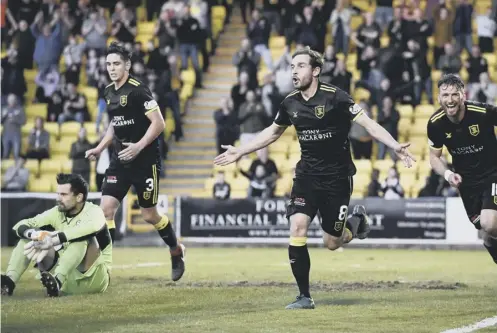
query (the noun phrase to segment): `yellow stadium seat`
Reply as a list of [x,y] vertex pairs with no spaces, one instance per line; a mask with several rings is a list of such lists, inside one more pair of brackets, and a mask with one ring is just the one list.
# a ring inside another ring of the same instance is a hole
[[427,135],[427,126],[428,118],[420,118],[415,120],[415,122],[411,127],[409,131],[410,137],[426,137]]
[[71,173],[72,171],[72,166],[73,162],[70,158],[69,160],[67,157],[64,159],[60,159],[60,161],[62,172],[67,173]]
[[434,84],[434,86],[436,86],[438,81],[441,77],[442,76],[442,72],[439,70],[432,70],[431,77]]
[[59,133],[59,128],[60,130],[58,123],[54,122],[45,122],[44,125],[44,129],[48,131],[46,132],[49,132],[51,136],[57,136],[61,133]]
[[293,141],[289,146],[289,153],[290,155],[297,154],[301,154],[300,145],[298,141]]
[[181,80],[184,84],[195,85],[196,78],[195,73],[195,71],[191,69],[187,69],[189,70],[185,70],[181,71]]
[[155,46],[156,44],[156,38],[151,34],[138,34],[135,38],[135,42],[140,42],[142,45],[142,50],[147,45],[150,40],[152,40]]
[[76,138],[78,134],[81,127],[81,123],[73,121],[68,121],[70,122],[64,122],[61,127],[61,130],[60,135],[62,136],[66,136],[74,138]]
[[213,6],[211,9],[211,18],[214,20],[220,20],[224,21],[226,14],[226,10],[224,6]]
[[414,114],[415,119],[424,118],[430,118],[433,114],[435,111],[435,107],[431,104],[421,104],[417,106],[416,106]]
[[25,167],[27,169],[28,169],[30,174],[38,176],[39,174],[39,161],[37,160],[26,160]]
[[284,49],[286,45],[286,38],[282,36],[273,36],[272,38],[271,36],[269,43],[269,47],[271,50],[278,49]]
[[42,117],[44,120],[47,116],[47,105],[45,104],[31,104],[26,107],[26,117],[29,119],[33,119],[37,117]]
[[413,112],[413,108],[411,105],[399,104],[401,105],[397,105],[396,108],[398,111],[401,117],[401,119],[412,119]]
[[288,144],[287,142],[280,140],[278,140],[271,144],[268,148],[271,155],[276,153],[277,154],[287,154],[289,149]]
[[294,165],[290,163],[285,154],[272,154],[271,157],[273,159],[280,174],[290,172],[294,166]]
[[237,165],[234,163],[224,166],[222,166],[214,165],[214,169],[213,167],[214,172],[223,171],[227,173],[228,172],[235,172],[237,168]]
[[301,157],[301,153],[299,152],[300,153],[295,153],[290,155],[288,160],[291,166],[292,164],[294,168],[299,161],[300,161]]
[[40,174],[42,175],[49,174],[53,174],[60,173],[62,170],[61,162],[60,160],[50,159],[45,159],[41,161],[40,170]]
[[51,148],[51,153],[52,153],[56,155],[62,155],[70,157],[69,156],[69,155],[71,148],[73,142],[74,144],[75,138],[70,138],[64,137],[60,140],[55,142],[55,143]]
[[287,175],[278,179],[276,183],[275,194],[275,196],[280,196],[278,197],[284,196],[290,193],[293,185],[293,179],[292,177]]
[[142,22],[146,21],[147,17],[147,15],[146,8],[143,6],[141,6],[136,8],[136,11],[138,22]]
[[247,198],[247,190],[234,190],[232,189],[230,198],[233,199],[243,199]]
[[35,192],[50,193],[54,191],[53,181],[52,177],[42,177],[38,179],[35,179],[31,178],[28,185],[28,190],[31,192]]
[[402,118],[399,120],[398,127],[399,133],[401,137],[404,137],[409,134],[410,128],[412,125],[411,119],[409,118]]
[[357,173],[364,173],[370,175],[372,170],[372,164],[370,160],[362,159],[358,160],[355,160],[353,161],[356,167],[357,171]]
[[358,190],[356,191],[364,192],[367,188],[371,181],[371,175],[366,173],[360,173],[362,174],[357,174],[353,176],[353,181],[354,191]]
[[98,89],[93,87],[87,86],[81,86],[83,87],[79,87],[78,89],[81,94],[85,95],[88,101],[93,100],[95,100],[95,102],[98,98]]
[[410,189],[417,181],[417,179],[416,174],[409,173],[405,173],[401,172],[399,176],[400,178],[400,183],[404,190],[406,192],[410,191]]
[[489,70],[497,65],[497,55],[493,53],[485,53],[487,54],[483,54],[483,56],[487,61],[489,69]]
[[137,25],[137,33],[140,35],[153,35],[155,30],[155,27],[156,23],[154,22],[139,22]]
[[230,184],[232,189],[233,190],[247,190],[249,186],[249,180],[245,177],[243,176],[235,178]]
[[383,160],[376,160],[374,163],[373,167],[374,169],[378,169],[381,175],[382,174],[387,173],[390,168],[395,167],[395,162],[389,159],[385,159]]
[[34,82],[36,77],[38,73],[39,72],[35,69],[31,69],[33,70],[26,69],[25,71],[24,69],[24,77],[27,83],[28,82]]
[[253,161],[252,159],[247,157],[248,158],[243,158],[238,161],[238,168],[239,170],[248,171]]
[[15,165],[15,160],[11,159],[6,159],[1,161],[1,165],[2,177],[8,168]]
[[[87,132],[87,136],[89,137],[93,137],[97,136],[96,129],[96,123],[94,122],[86,122],[85,121],[84,126]],[[90,142],[94,142],[92,141],[90,140]]]
[[356,101],[367,100],[369,100],[371,93],[367,90],[363,88],[356,88],[354,92],[353,91],[353,96]]

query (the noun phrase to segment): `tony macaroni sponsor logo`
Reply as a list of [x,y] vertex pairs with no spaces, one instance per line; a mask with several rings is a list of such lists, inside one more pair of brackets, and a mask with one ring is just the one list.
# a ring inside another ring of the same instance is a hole
[[299,141],[320,141],[332,138],[333,137],[332,133],[328,132],[329,131],[324,131],[317,129],[315,130],[305,130],[297,133]]
[[114,116],[112,120],[112,123],[114,127],[118,127],[132,125],[134,124],[134,119],[125,119],[124,116]]
[[452,155],[464,155],[482,152],[483,150],[483,146],[471,145],[470,146],[460,147],[452,149],[450,149],[450,151]]

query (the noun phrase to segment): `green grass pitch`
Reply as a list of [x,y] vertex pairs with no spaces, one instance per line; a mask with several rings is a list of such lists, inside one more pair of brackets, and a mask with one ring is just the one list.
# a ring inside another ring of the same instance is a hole
[[[56,299],[46,298],[33,270],[26,272],[12,297],[2,297],[1,332],[45,332],[49,333],[106,332],[124,333],[147,332],[197,333],[201,332],[232,333],[257,332],[266,333],[379,332],[412,333],[437,332],[470,324],[497,315],[497,268],[485,251],[446,251],[349,249],[333,252],[320,248],[311,248],[311,292],[318,308],[308,311],[289,311],[283,309],[297,295],[285,248],[189,248],[187,252],[187,271],[181,281],[174,283],[170,281],[170,262],[166,248],[117,248],[114,252],[114,263],[111,285],[106,293],[98,295],[64,297]],[[10,249],[2,249],[2,271],[6,270]],[[478,332],[497,332],[496,326]]]

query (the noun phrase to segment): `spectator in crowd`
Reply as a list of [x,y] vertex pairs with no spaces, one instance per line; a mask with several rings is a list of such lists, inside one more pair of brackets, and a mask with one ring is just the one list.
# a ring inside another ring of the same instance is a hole
[[216,123],[216,141],[218,154],[221,154],[226,150],[221,146],[226,145],[233,145],[238,137],[238,121],[236,117],[233,113],[232,105],[231,105],[231,100],[227,98],[222,98],[220,108],[214,112],[214,119]]
[[238,79],[238,84],[234,85],[231,90],[231,97],[233,104],[233,108],[235,115],[239,115],[240,107],[246,100],[246,96],[248,91],[255,88],[255,86],[249,86],[249,76],[247,72],[241,72]]
[[493,8],[489,7],[486,13],[482,15],[478,15],[476,18],[478,41],[482,53],[494,53],[494,37],[497,30],[497,24],[496,20],[492,19],[492,9]]
[[1,190],[4,192],[22,192],[26,191],[29,179],[29,170],[25,168],[25,164],[26,160],[22,155],[16,160],[16,164],[8,168],[2,178],[2,186]]
[[76,174],[80,174],[89,184],[90,181],[90,160],[85,157],[85,152],[93,148],[93,145],[88,141],[86,128],[81,127],[78,134],[78,139],[71,146],[70,157],[73,161],[72,166],[72,173]]
[[280,103],[284,97],[282,98],[275,83],[274,75],[270,74],[266,74],[264,78],[264,84],[259,88],[261,101],[264,107],[266,114],[269,119],[274,119],[278,111]]
[[351,92],[352,77],[352,73],[347,70],[345,61],[343,59],[339,59],[336,63],[336,66],[334,70],[332,78],[330,83],[350,94]]
[[393,6],[393,0],[377,0],[376,3],[375,17],[375,21],[378,22],[379,25],[382,30],[383,31],[387,28],[390,22],[392,21],[394,13]]
[[249,179],[249,186],[247,194],[249,198],[266,198],[270,197],[270,189],[267,183],[266,178],[265,170],[263,166],[259,165],[255,170],[255,173],[249,176],[248,178],[248,174],[241,173]]
[[93,87],[97,87],[98,78],[102,70],[102,65],[100,62],[103,57],[103,62],[105,66],[105,75],[108,76],[105,63],[105,55],[100,58],[97,57],[97,51],[94,49],[90,49],[87,54],[86,67],[86,73],[88,81],[88,85]]
[[26,156],[29,159],[37,159],[40,160],[49,158],[50,146],[50,133],[44,129],[44,119],[38,116],[35,120],[35,125],[29,134],[28,145]]
[[15,24],[15,28],[18,29],[17,36],[18,58],[18,62],[20,67],[24,69],[33,69],[33,59],[35,44],[35,39],[28,24],[24,19],[18,23],[20,24]]
[[377,169],[373,169],[371,175],[371,181],[367,189],[367,197],[381,197],[382,193],[382,186],[380,182],[379,181],[379,170]]
[[357,31],[356,31],[351,34],[351,38],[357,47],[357,66],[360,67],[360,60],[364,60],[363,53],[369,45],[371,49],[370,53],[376,55],[378,48],[379,50],[380,45],[381,29],[378,23],[374,22],[372,13],[366,12],[364,15],[364,23],[358,27]]
[[107,40],[108,36],[107,31],[107,22],[103,12],[103,8],[99,9],[101,10],[95,11],[96,10],[91,11],[89,16],[83,23],[82,29],[81,33],[85,41],[86,47],[90,49],[96,50],[99,55],[103,55],[107,44]]
[[298,15],[296,21],[298,25],[295,32],[295,37],[294,39],[296,43],[300,43],[318,51],[323,52],[319,47],[320,43],[319,37],[321,25],[318,15],[314,15],[313,7],[309,5],[304,8],[302,15]]
[[275,30],[277,34],[282,34],[281,19],[281,11],[284,5],[284,2],[279,0],[263,0],[263,14],[264,16]]
[[[121,42],[126,43],[133,43],[134,39],[137,34],[136,20],[134,18],[132,13],[127,8],[123,8],[119,13],[119,17],[114,20],[113,21],[111,35]],[[114,13],[113,17],[114,19],[114,15],[117,13]]]
[[337,53],[342,53],[346,56],[348,55],[350,34],[351,34],[351,27],[350,25],[352,14],[349,8],[346,7],[346,0],[337,0],[336,7],[333,11],[330,18],[331,31],[333,38],[333,45]]
[[431,74],[431,69],[428,63],[426,53],[427,49],[422,49],[420,44],[412,39],[407,42],[407,50],[403,52],[403,57],[405,62],[405,66],[409,73],[411,73],[414,78],[414,101],[413,105],[417,105],[421,103],[422,92],[425,91],[427,95],[430,104],[433,103],[432,83]]
[[195,85],[198,89],[202,87],[202,71],[199,64],[198,53],[199,47],[204,37],[202,35],[200,24],[197,19],[191,16],[190,10],[190,6],[185,6],[180,17],[176,20],[177,28],[177,37],[179,45],[179,50],[181,58],[181,65],[182,69],[187,69],[188,65],[188,59],[190,58],[196,73],[196,81]]
[[478,45],[473,45],[469,58],[464,62],[464,66],[467,70],[468,76],[467,86],[471,91],[471,86],[474,84],[479,83],[480,79],[480,74],[484,72],[488,72],[488,65],[487,61],[481,54],[480,49]]
[[37,89],[35,95],[35,103],[48,103],[55,91],[57,91],[60,81],[60,75],[57,66],[53,65],[44,70],[40,70],[35,78],[35,82],[37,86]]
[[[107,103],[104,95],[105,89],[110,83],[108,75],[98,75],[98,80],[97,84],[98,94],[97,106],[98,110],[97,112],[96,127],[96,133],[100,135],[103,120],[106,113],[107,107]],[[106,124],[103,126],[107,128]]]
[[[378,123],[384,127],[392,136],[396,141],[398,138],[398,125],[400,118],[400,114],[394,107],[392,99],[389,96],[384,97],[382,102],[382,106],[378,113]],[[378,159],[384,159],[388,150],[390,153],[391,157],[394,162],[397,158],[395,152],[390,149],[386,146],[380,142],[378,142]]]
[[457,53],[461,54],[463,47],[470,55],[472,47],[472,26],[473,6],[466,0],[458,0],[459,2],[456,8],[455,13],[453,31],[454,37],[456,41],[458,49]]
[[47,116],[46,120],[49,122],[57,122],[58,120],[59,115],[63,113],[63,100],[61,94],[57,91],[53,93],[53,95],[48,99],[47,110]]
[[448,8],[444,6],[436,6],[434,13],[434,35],[433,62],[437,68],[435,69],[440,69],[439,65],[439,61],[440,57],[444,54],[445,45],[451,43],[453,36],[453,32],[452,28],[454,19],[454,10]]
[[[371,136],[368,131],[361,126],[354,122],[353,121],[350,131],[349,135],[352,147],[354,159],[370,159],[372,152],[372,146],[373,140]],[[372,114],[369,105],[363,100],[358,103],[370,118],[372,118]]]
[[239,76],[242,72],[246,72],[249,77],[250,86],[254,87],[258,85],[257,73],[260,60],[260,55],[253,50],[249,39],[242,39],[241,46],[240,50],[233,55],[233,65],[237,67],[237,75]]
[[240,0],[239,2],[240,6],[242,19],[244,24],[247,24],[247,13],[246,15],[247,5],[249,8],[249,13],[251,13],[254,11],[255,7],[255,0]]
[[248,91],[246,97],[246,102],[240,106],[240,111],[238,115],[238,119],[240,124],[240,140],[241,146],[251,140],[261,131],[268,125],[268,118],[265,110],[263,105],[259,102],[256,99],[255,93],[252,91]]
[[59,115],[58,120],[59,125],[61,125],[67,121],[76,121],[82,123],[89,117],[88,112],[86,97],[80,93],[78,93],[74,84],[70,83],[67,86],[67,92],[68,94],[63,106],[63,113]]
[[72,83],[77,87],[79,83],[80,72],[82,61],[82,57],[86,44],[84,43],[78,43],[75,35],[69,35],[69,41],[65,48],[63,52],[66,69],[65,76],[65,83]]
[[[70,12],[69,6],[67,2],[61,2],[59,10],[53,13],[52,17],[59,19],[61,31],[61,40],[63,46],[68,43],[69,37],[76,26],[76,20]],[[79,33],[81,30],[79,24],[75,31]],[[55,0],[50,0],[53,1]]]
[[[255,180],[254,188],[256,189],[263,190],[268,197],[272,197],[274,193],[276,182],[279,177],[279,173],[275,163],[269,156],[268,148],[266,147],[257,151],[257,158],[252,163],[248,171],[240,170],[243,175],[252,181]],[[263,173],[258,173],[258,168],[263,168]],[[257,188],[260,186],[262,188]]]
[[2,107],[1,122],[3,126],[2,139],[2,145],[3,151],[2,158],[7,159],[12,152],[15,159],[18,159],[20,155],[22,142],[21,138],[21,129],[26,121],[26,115],[23,106],[19,104],[17,97],[13,94],[9,94],[7,98],[7,105],[4,109]]
[[230,199],[231,192],[231,188],[230,184],[226,182],[225,178],[225,174],[224,171],[219,171],[216,176],[216,179],[214,184],[213,185],[213,198],[216,199],[221,200],[225,200]]
[[203,0],[190,0],[190,8],[191,16],[196,19],[199,23],[200,31],[197,33],[200,34],[199,39],[199,48],[201,52],[203,61],[203,72],[207,72],[209,67],[209,55],[207,51],[207,40],[209,36],[210,27],[209,24],[209,13],[208,4]]
[[289,52],[288,48],[286,48],[284,54],[280,58],[277,63],[273,72],[274,76],[275,84],[281,96],[285,96],[289,94],[289,93],[295,89],[292,82],[291,55]]
[[445,54],[441,56],[438,61],[438,68],[445,74],[458,74],[462,67],[462,62],[459,54],[455,53],[454,47],[452,43],[447,43],[444,48]]
[[[44,72],[53,66],[57,66],[62,49],[61,30],[61,25],[57,17],[49,24],[44,24],[40,33],[39,26],[44,15],[40,12],[36,17],[35,21],[31,26],[31,31],[34,37],[36,38],[34,54],[34,60],[40,72]],[[52,31],[53,26],[54,30]]]
[[472,85],[469,90],[468,96],[470,100],[475,100],[483,103],[494,104],[497,102],[497,84],[492,82],[487,72],[484,72],[480,74],[478,83]]
[[159,49],[165,49],[168,54],[170,49],[174,49],[176,41],[176,27],[173,21],[169,12],[165,10],[160,12],[159,21],[158,19],[155,26],[154,35],[158,38],[159,44]]
[[387,32],[389,39],[389,43],[390,47],[397,49],[401,48],[403,43],[405,39],[404,35],[405,31],[405,22],[402,15],[402,7],[395,7],[393,13],[393,18],[388,25]]
[[19,61],[18,57],[18,53],[14,45],[12,43],[7,52],[7,56],[2,59],[1,64],[3,74],[1,82],[2,94],[2,101],[4,101],[3,97],[13,93],[20,101],[24,101],[24,95],[27,90],[27,87],[23,72],[23,68]]
[[147,46],[148,54],[148,58],[146,66],[148,70],[155,71],[158,76],[159,76],[165,71],[170,69],[168,62],[168,55],[172,55],[171,48],[168,46],[160,47],[156,48],[154,44],[153,40],[149,41]]
[[259,9],[255,9],[252,13],[252,18],[251,22],[247,26],[247,35],[250,40],[254,50],[261,56],[267,68],[271,71],[273,70],[273,65],[271,53],[269,49],[269,40],[271,27],[270,24],[265,17],[262,16]]
[[336,67],[337,59],[334,49],[333,45],[328,45],[325,50],[323,57],[323,66],[321,70],[320,78],[322,82],[329,83],[331,83],[332,79],[334,76],[334,72]]
[[404,190],[400,184],[398,172],[394,166],[388,170],[388,174],[386,180],[382,183],[382,187],[381,191],[385,194],[384,195],[385,200],[400,199],[404,197]]

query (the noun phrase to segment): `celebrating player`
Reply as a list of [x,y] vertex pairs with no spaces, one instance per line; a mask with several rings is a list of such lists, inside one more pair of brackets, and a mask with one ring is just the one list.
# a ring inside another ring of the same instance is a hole
[[[3,295],[12,295],[17,283],[28,267],[31,261],[35,261],[41,274],[41,281],[46,289],[48,296],[55,297],[65,294],[103,293],[108,287],[110,280],[110,270],[112,262],[112,244],[104,215],[99,206],[87,201],[88,185],[80,175],[70,174],[58,174],[57,179],[57,205],[41,214],[18,222],[13,228],[20,240],[12,253],[5,275],[1,275],[1,290]],[[46,230],[54,230],[52,233]]]
[[[494,262],[497,263],[497,139],[493,129],[497,124],[497,107],[477,102],[465,100],[465,89],[464,84],[458,76],[451,74],[443,76],[438,83],[440,93],[438,98],[441,108],[435,112],[428,122],[427,128],[430,150],[430,165],[439,175],[443,175],[452,187],[458,188],[468,217],[477,229],[483,231],[483,241]],[[444,144],[453,158],[454,172],[448,169],[441,159],[442,151]]]
[[352,177],[356,170],[351,158],[348,134],[353,120],[365,127],[372,136],[394,150],[409,168],[414,160],[408,149],[409,143],[400,144],[382,127],[368,117],[346,92],[333,86],[320,83],[319,78],[323,64],[322,55],[308,48],[294,52],[291,67],[295,90],[284,99],[273,124],[264,130],[248,144],[239,147],[225,146],[226,152],[216,157],[214,163],[223,166],[235,162],[243,156],[269,145],[277,140],[288,126],[295,125],[301,148],[301,159],[296,168],[296,175],[287,212],[291,227],[291,236],[288,250],[292,271],[301,293],[294,302],[287,306],[287,309],[313,309],[315,306],[309,290],[310,257],[307,247],[307,227],[319,210],[324,234],[323,240],[326,247],[331,250],[335,250],[356,237],[360,239],[366,238],[369,230],[365,209],[361,206],[355,206],[352,216],[348,218],[348,207],[353,186]]
[[86,156],[93,160],[110,144],[114,142],[114,149],[109,168],[107,169],[102,189],[101,207],[104,213],[114,241],[115,224],[114,219],[117,209],[132,185],[136,189],[143,219],[147,222],[154,225],[160,236],[170,248],[172,268],[172,280],[176,281],[181,278],[185,270],[184,258],[185,247],[178,243],[174,230],[167,216],[160,216],[156,208],[159,188],[159,174],[161,166],[158,137],[165,127],[164,121],[157,103],[153,98],[149,88],[128,74],[131,66],[130,55],[120,44],[112,43],[107,50],[106,64],[108,72],[112,82],[105,90],[104,94],[106,100],[110,123],[105,136],[97,147],[86,152]]

